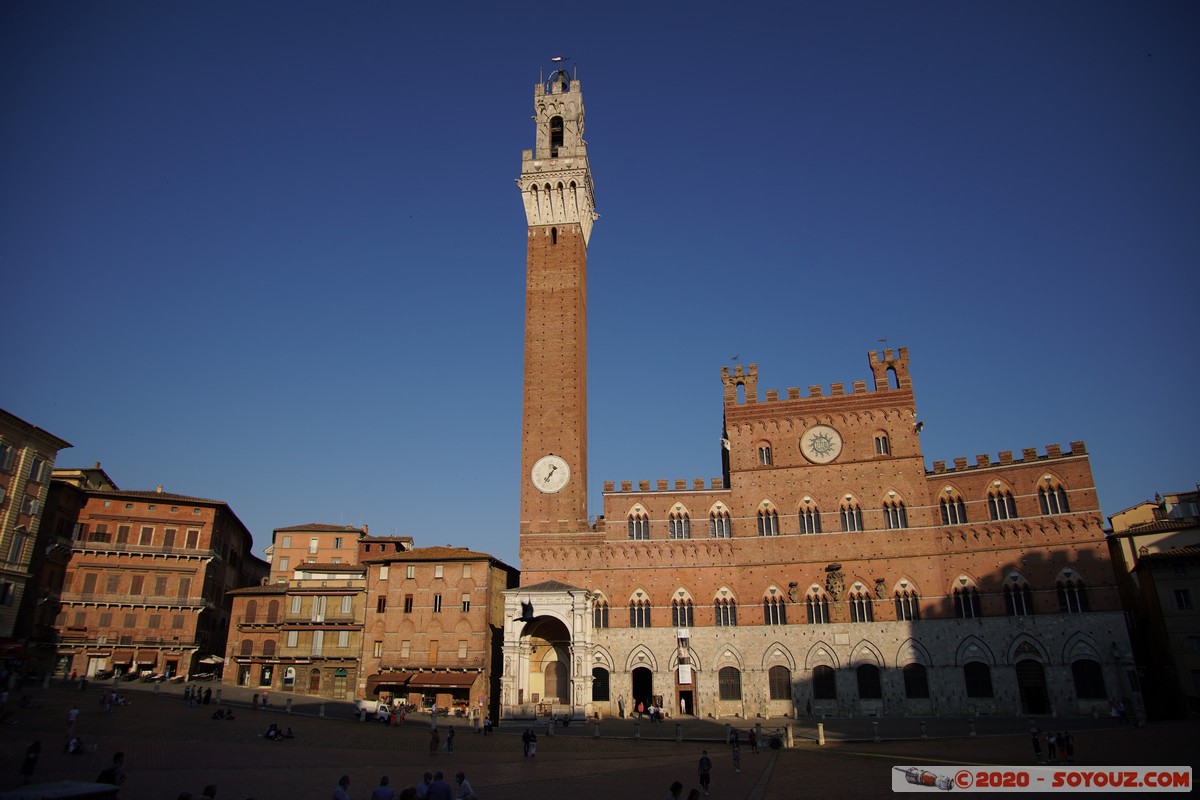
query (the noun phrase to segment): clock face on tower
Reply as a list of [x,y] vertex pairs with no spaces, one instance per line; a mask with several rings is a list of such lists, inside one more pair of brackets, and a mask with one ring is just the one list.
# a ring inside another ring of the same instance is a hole
[[552,494],[561,491],[566,485],[570,477],[570,469],[565,460],[555,455],[548,455],[539,459],[534,465],[531,471],[531,479],[534,486],[543,493]]
[[843,444],[841,435],[833,428],[825,425],[817,425],[806,431],[802,436],[800,442],[801,451],[806,458],[816,464],[826,464],[837,458],[841,451]]

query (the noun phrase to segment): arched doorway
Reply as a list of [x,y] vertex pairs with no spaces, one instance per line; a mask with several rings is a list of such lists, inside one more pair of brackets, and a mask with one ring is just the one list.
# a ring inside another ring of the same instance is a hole
[[651,670],[645,667],[637,667],[632,672],[632,685],[633,705],[635,710],[639,702],[648,707],[652,702],[654,696],[653,685],[653,674]]
[[[528,701],[537,704],[573,705],[576,699],[572,698],[570,652],[570,635],[565,625],[558,619],[551,617],[541,617],[527,624],[522,639],[528,642],[529,661],[528,686]],[[546,706],[539,709],[539,713],[551,713],[552,708]]]
[[1016,664],[1016,672],[1022,712],[1026,714],[1043,714],[1048,713],[1048,696],[1044,668],[1040,662],[1030,659],[1023,659]]
[[570,703],[570,691],[567,667],[561,660],[549,661],[544,664],[545,688],[545,699],[550,702],[561,703]]
[[320,690],[320,669],[316,668],[313,668],[310,673],[309,688],[309,694],[318,694]]

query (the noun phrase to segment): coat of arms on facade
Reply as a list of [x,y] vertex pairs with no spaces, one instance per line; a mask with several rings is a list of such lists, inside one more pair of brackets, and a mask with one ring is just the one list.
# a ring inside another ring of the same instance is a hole
[[882,577],[875,579],[875,594],[878,599],[884,599],[886,590],[885,587],[885,581]]
[[832,564],[826,567],[826,591],[834,601],[840,601],[844,595],[845,587],[845,581],[840,564]]
[[788,600],[790,603],[794,603],[798,602],[798,582],[793,581],[788,583]]

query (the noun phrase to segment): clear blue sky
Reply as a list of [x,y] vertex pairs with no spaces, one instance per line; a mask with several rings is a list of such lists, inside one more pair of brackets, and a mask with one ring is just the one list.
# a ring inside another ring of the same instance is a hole
[[718,476],[722,365],[758,362],[761,391],[869,378],[867,354],[881,339],[910,349],[926,461],[1087,440],[1105,514],[1199,481],[1196,348],[1200,209],[1200,5],[1193,2],[967,2],[488,4],[381,2],[49,2],[0,4],[0,255],[6,340],[0,406],[72,442],[60,466],[102,464],[121,488],[166,490],[226,500],[251,529],[260,552],[273,528],[321,520],[472,547],[516,564],[525,242],[525,219],[516,185],[522,150],[533,146],[532,89],[553,55],[573,57],[583,86],[598,212],[589,255],[591,510],[601,512],[601,481]]

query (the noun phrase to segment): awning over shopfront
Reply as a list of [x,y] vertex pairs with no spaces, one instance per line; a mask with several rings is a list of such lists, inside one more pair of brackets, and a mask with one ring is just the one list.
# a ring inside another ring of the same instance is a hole
[[125,665],[130,664],[133,660],[133,652],[126,650],[122,651],[118,650],[113,652],[110,660],[115,664],[120,664]]
[[377,695],[380,687],[385,687],[402,688],[415,673],[411,671],[396,671],[371,675],[367,677],[366,688],[366,692],[368,696],[372,696]]
[[418,672],[408,683],[409,689],[468,689],[474,684],[477,677],[477,673],[438,673]]

